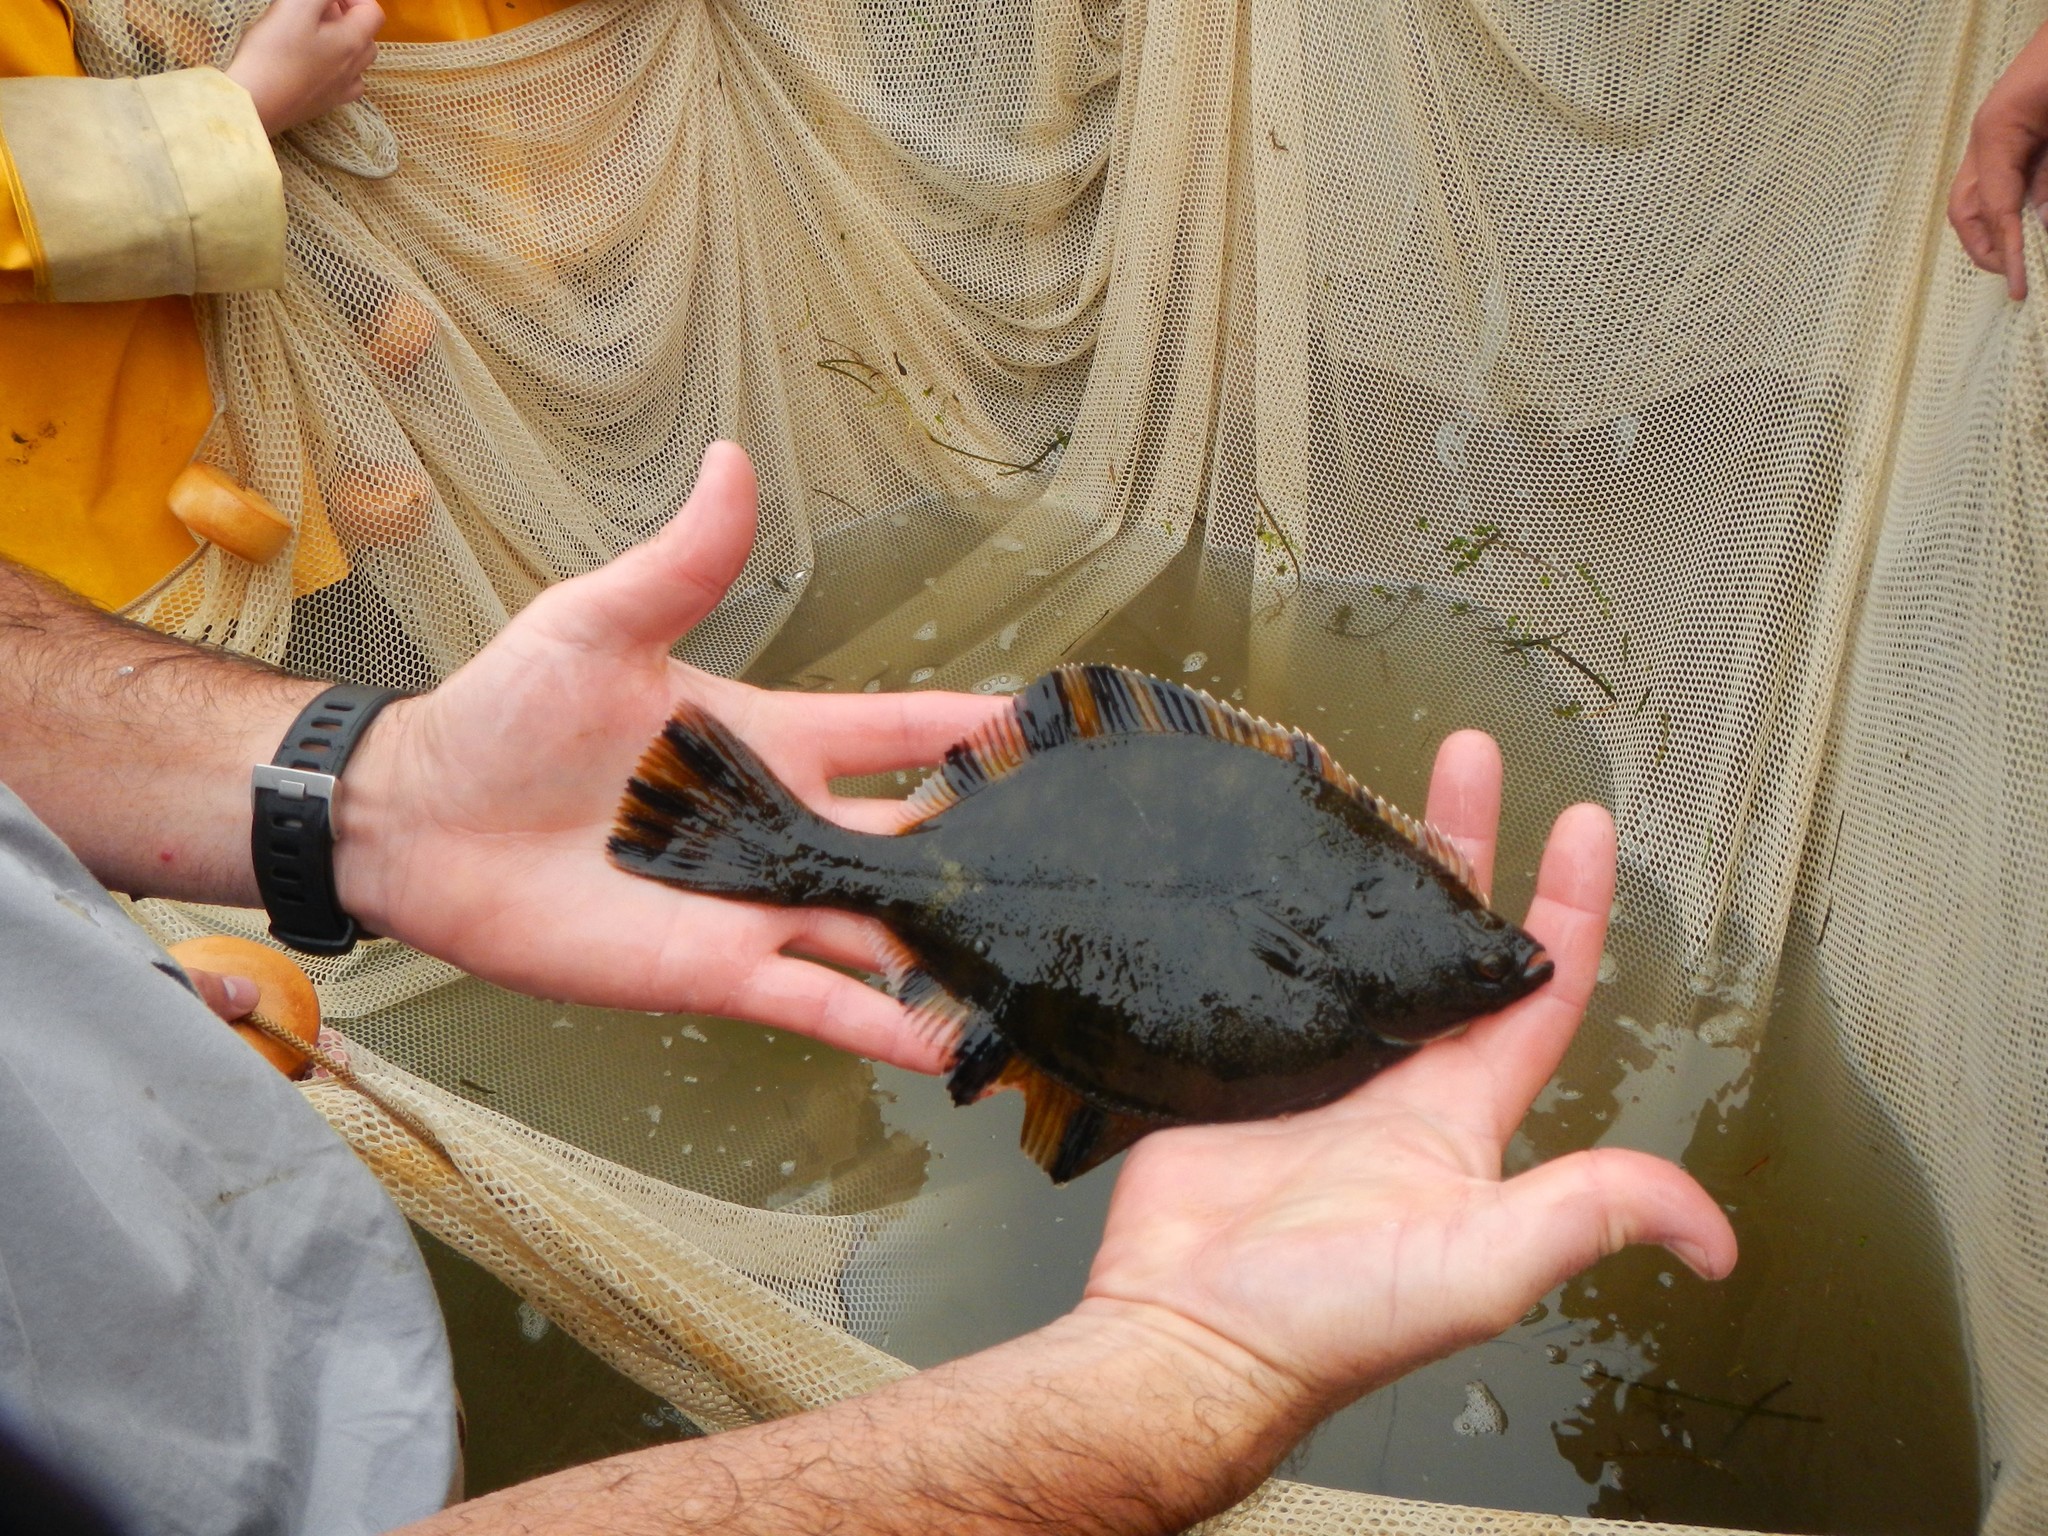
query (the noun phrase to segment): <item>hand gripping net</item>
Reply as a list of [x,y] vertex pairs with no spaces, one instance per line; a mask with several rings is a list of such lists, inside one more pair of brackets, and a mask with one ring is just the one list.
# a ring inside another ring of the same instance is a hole
[[[2048,877],[2042,496],[2048,481],[2048,364],[2037,319],[1967,268],[1939,213],[1974,104],[2038,19],[2028,5],[1620,0],[1053,0],[591,0],[481,43],[385,47],[365,100],[280,142],[292,227],[287,288],[204,302],[222,412],[204,451],[273,499],[342,581],[294,602],[289,573],[209,553],[147,605],[160,626],[363,681],[420,684],[447,673],[544,583],[586,569],[654,529],[682,497],[707,438],[744,441],[763,477],[761,541],[732,595],[684,651],[728,673],[768,655],[769,676],[803,688],[1008,687],[1053,662],[1181,555],[1226,602],[1264,710],[1408,620],[1501,663],[1502,688],[1539,700],[1565,755],[1618,809],[1625,867],[1616,948],[1648,1030],[1750,1061],[1781,977],[1810,999],[1813,1122],[1902,1149],[1867,1177],[1953,1265],[1975,1370],[1991,1533],[2048,1522],[2048,1198]],[[882,1216],[747,1209],[641,1177],[414,1076],[371,1062],[453,1153],[439,1164],[344,1089],[312,1092],[422,1222],[479,1256],[616,1363],[710,1425],[821,1403],[902,1369],[858,1340],[826,1277]],[[225,57],[256,0],[83,0],[79,45],[95,73],[137,73]],[[1498,1531],[1509,1517],[1275,1485],[1225,1524],[1242,1530]],[[377,949],[325,974],[329,1010],[346,1021],[405,1009],[458,983],[434,963]],[[518,1005],[474,992],[465,1018]]]

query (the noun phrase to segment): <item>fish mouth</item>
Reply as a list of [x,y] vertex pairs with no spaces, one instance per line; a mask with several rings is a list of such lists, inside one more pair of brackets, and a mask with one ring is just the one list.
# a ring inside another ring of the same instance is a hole
[[1547,951],[1538,945],[1522,966],[1520,977],[1533,988],[1545,984],[1554,974],[1555,966]]

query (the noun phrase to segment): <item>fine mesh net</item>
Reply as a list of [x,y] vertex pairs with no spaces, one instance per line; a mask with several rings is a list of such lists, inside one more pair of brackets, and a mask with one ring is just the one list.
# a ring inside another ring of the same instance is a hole
[[[416,686],[447,673],[546,582],[586,569],[654,529],[682,497],[706,439],[744,441],[762,474],[761,540],[732,595],[684,647],[699,664],[805,689],[1015,688],[1122,610],[1176,559],[1189,565],[1264,713],[1289,720],[1366,649],[1420,637],[1538,715],[1565,767],[1616,806],[1624,861],[1615,950],[1648,1034],[1756,1051],[1783,966],[1818,1000],[1831,1071],[1809,1090],[1906,1150],[1890,1179],[1955,1272],[1978,1391],[1989,1533],[2048,1521],[2048,1197],[2048,1007],[2043,562],[2028,516],[2047,479],[2048,361],[2035,319],[1969,270],[1939,214],[1973,106],[2037,19],[2029,5],[1245,0],[929,0],[586,0],[485,42],[384,48],[366,99],[279,144],[292,221],[287,287],[204,304],[222,412],[205,449],[299,524],[296,560],[259,570],[211,553],[151,601],[153,623],[327,674]],[[738,1145],[692,1166],[636,1171],[563,1060],[467,1102],[406,1017],[517,1018],[525,1005],[385,945],[322,975],[328,1008],[457,1155],[459,1179],[339,1087],[313,1094],[423,1222],[491,1265],[606,1356],[711,1425],[832,1398],[900,1370],[855,1336],[895,1302],[845,1281],[915,1182],[914,1155],[870,1133],[815,1210],[762,1211]],[[224,57],[259,3],[85,0],[79,46],[96,73],[135,73]],[[1505,1530],[1512,1519],[1287,1486],[1264,1494],[1243,1529]]]

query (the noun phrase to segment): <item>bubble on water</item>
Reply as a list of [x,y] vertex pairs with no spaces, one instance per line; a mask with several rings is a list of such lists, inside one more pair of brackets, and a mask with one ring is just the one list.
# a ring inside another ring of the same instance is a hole
[[779,1173],[784,1177],[792,1176],[795,1172],[797,1165],[794,1160],[784,1160],[779,1165]]
[[1602,955],[1597,971],[1597,982],[1604,984],[1612,982],[1618,972],[1618,966],[1611,952]]
[[675,1036],[671,1035],[663,1035],[661,1038],[661,1043],[664,1048],[672,1048]]
[[1544,1355],[1547,1362],[1554,1365],[1564,1363],[1567,1357],[1566,1351],[1559,1345],[1549,1345],[1544,1348]]
[[652,1124],[659,1125],[662,1115],[662,1108],[658,1105],[647,1105],[643,1111]]
[[1732,1009],[1711,1016],[1698,1026],[1697,1035],[1704,1043],[1714,1046],[1737,1046],[1746,1044],[1752,1032],[1752,1020],[1744,1010]]
[[1184,657],[1181,665],[1183,673],[1194,673],[1199,671],[1207,664],[1208,658],[1205,652],[1197,650],[1190,653]]
[[911,637],[914,641],[925,642],[930,642],[938,639],[938,627],[935,620],[928,620],[912,633]]
[[871,694],[880,693],[882,683],[878,677],[870,680],[863,685],[862,693]]
[[1504,1433],[1507,1427],[1507,1417],[1500,1403],[1483,1382],[1475,1380],[1465,1384],[1466,1399],[1464,1409],[1453,1421],[1453,1431],[1463,1436],[1496,1435]]
[[520,1334],[528,1343],[538,1343],[547,1333],[551,1325],[548,1319],[530,1303],[522,1301],[517,1306],[517,1321]]
[[930,680],[935,674],[935,669],[930,667],[922,667],[914,670],[909,677],[909,682],[914,685]]
[[694,1149],[694,1144],[690,1142],[686,1142],[681,1145],[679,1150],[682,1155],[688,1155],[692,1153]]
[[983,679],[972,685],[970,692],[980,695],[1014,694],[1024,688],[1026,680],[1017,674],[998,673]]
[[680,1028],[679,1033],[682,1037],[701,1043],[708,1043],[708,1037],[695,1024],[686,1024]]
[[1675,1275],[1670,1272],[1659,1272],[1656,1278],[1659,1285],[1667,1289],[1675,1286]]
[[996,644],[999,649],[1006,652],[1011,649],[1018,637],[1021,625],[1015,621],[1004,627],[997,635]]

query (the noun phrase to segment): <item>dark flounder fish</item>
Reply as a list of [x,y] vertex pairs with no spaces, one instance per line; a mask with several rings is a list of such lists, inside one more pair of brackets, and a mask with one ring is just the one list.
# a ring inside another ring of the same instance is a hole
[[1036,680],[1003,716],[957,747],[908,804],[915,821],[896,837],[850,832],[809,812],[717,720],[685,705],[649,750],[630,784],[609,849],[621,868],[698,890],[780,905],[826,905],[877,917],[897,939],[885,961],[904,1001],[946,1032],[956,1104],[1014,1085],[1028,1097],[1023,1146],[1059,1182],[1082,1174],[1150,1130],[1173,1124],[1258,1119],[1324,1104],[1428,1041],[1532,992],[1552,971],[1540,945],[1485,906],[1449,841],[1359,785],[1309,736],[1275,727],[1182,686],[1111,666],[1067,666]]

